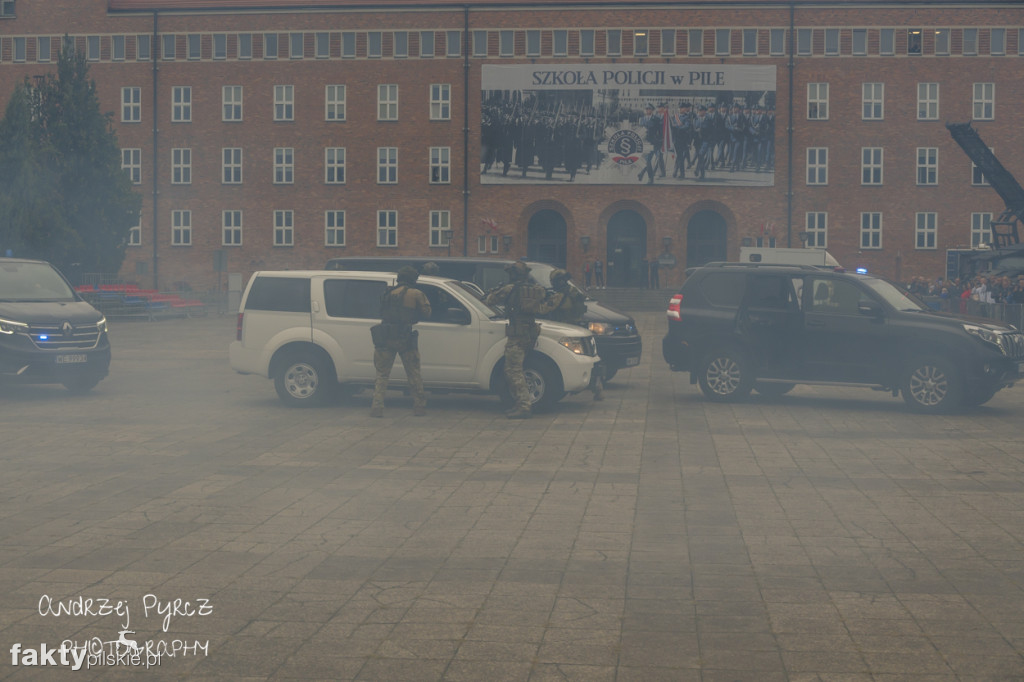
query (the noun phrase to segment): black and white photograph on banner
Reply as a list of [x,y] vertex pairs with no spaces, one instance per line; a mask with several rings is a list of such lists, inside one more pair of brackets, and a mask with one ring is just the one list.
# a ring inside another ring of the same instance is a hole
[[482,67],[481,184],[504,184],[566,182],[585,184],[606,184],[774,186],[776,68],[772,66],[724,65],[708,68],[685,65],[535,65],[511,66],[486,65]]

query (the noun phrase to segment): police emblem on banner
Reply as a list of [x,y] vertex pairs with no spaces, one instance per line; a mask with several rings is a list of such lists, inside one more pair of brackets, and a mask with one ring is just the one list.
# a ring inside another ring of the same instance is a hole
[[632,130],[619,130],[610,137],[607,148],[612,161],[621,166],[630,166],[639,161],[642,153],[644,144],[642,138]]

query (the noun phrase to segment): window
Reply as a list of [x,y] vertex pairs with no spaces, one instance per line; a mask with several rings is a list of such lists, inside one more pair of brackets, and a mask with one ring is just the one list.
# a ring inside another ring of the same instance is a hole
[[[126,53],[126,40],[124,35],[116,35],[111,37],[111,57],[113,61],[124,61]],[[22,52],[20,61],[24,61],[25,57],[24,54],[25,38],[20,38]],[[18,56],[19,39],[15,38],[15,61],[19,61]]]
[[664,56],[676,55],[676,31],[673,29],[661,29],[661,54]]
[[595,34],[594,30],[581,30],[579,35],[580,41],[580,56],[594,56],[595,52]]
[[473,51],[472,53],[474,57],[486,57],[488,53],[488,36],[487,31],[481,30],[475,30],[472,32],[473,46]]
[[498,236],[490,235],[480,235],[478,238],[478,253],[488,253],[488,246],[491,253],[498,253],[498,247],[499,241]]
[[377,213],[377,247],[392,247],[397,246],[397,211],[391,210],[379,210]]
[[829,118],[828,107],[828,83],[808,83],[808,109],[807,118],[811,120],[826,120]]
[[0,16],[4,16],[11,17],[15,16],[15,0],[0,0]]
[[1024,55],[1024,28],[1020,28],[1022,29],[1018,29],[1018,46],[1017,55]]
[[141,148],[126,148],[121,150],[122,156],[121,168],[126,171],[132,183],[139,186],[142,182],[141,172],[142,168],[141,161]]
[[222,121],[241,121],[243,116],[243,86],[239,85],[222,86]]
[[990,32],[990,49],[989,51],[991,55],[1005,55],[1006,51],[1006,30],[1003,28],[992,28]]
[[[369,280],[348,280],[331,278],[324,281],[324,300],[326,312],[329,317],[374,320],[380,320],[380,301],[386,290],[385,282]],[[252,292],[247,300],[252,300]],[[305,295],[308,300],[308,288]],[[247,309],[252,307],[247,302]]]
[[237,41],[238,41],[237,50],[238,59],[243,60],[248,60],[252,58],[253,51],[252,46],[252,34],[246,33],[238,34]]
[[939,83],[918,83],[918,97],[917,116],[918,120],[939,120]]
[[377,180],[378,184],[393,184],[397,183],[398,147],[378,147],[378,161],[377,165],[378,171],[378,176]]
[[304,33],[289,33],[289,57],[292,59],[302,59],[304,56]]
[[172,88],[172,113],[171,118],[172,122],[191,122],[191,104],[192,102],[190,86],[176,86]]
[[812,30],[808,28],[797,29],[797,55],[810,55],[812,52]]
[[227,246],[238,246],[242,245],[242,210],[226,210],[222,212],[222,245]]
[[[149,61],[152,59],[151,40],[151,35],[136,35],[136,59],[139,61]],[[45,39],[47,46],[47,56],[49,60],[49,38]]]
[[15,37],[13,40],[13,62],[26,62],[26,37]]
[[688,29],[688,56],[703,56],[703,29]]
[[344,184],[346,180],[345,175],[345,171],[346,149],[342,147],[329,147],[325,149],[325,184]]
[[[972,185],[981,186],[988,186],[989,182],[978,166],[973,161],[970,168],[972,168],[971,175],[971,181]],[[989,152],[994,151],[990,147]]]
[[937,220],[937,213],[931,212],[918,212],[915,217],[915,245],[917,249],[936,249]]
[[461,31],[455,30],[450,30],[446,32],[446,57],[458,57],[462,56],[462,35]]
[[649,52],[649,36],[647,30],[634,30],[633,52],[634,56],[648,56]]
[[962,54],[965,55],[977,55],[978,51],[978,29],[974,28],[965,28],[963,31]]
[[984,246],[992,242],[992,231],[991,229],[992,213],[971,213],[971,247],[976,248]]
[[382,55],[382,33],[378,31],[367,32],[367,57],[372,58],[380,58]]
[[825,212],[807,212],[805,226],[806,230],[806,239],[805,246],[809,248],[827,248],[827,220],[828,214]]
[[222,148],[222,184],[241,184],[243,180],[242,172],[243,148]]
[[758,52],[757,37],[757,29],[744,29],[742,34],[743,46],[743,56],[756,56]]
[[564,30],[555,30],[553,33],[553,52],[554,56],[568,56],[568,31]]
[[172,172],[172,184],[191,184],[191,148],[175,148],[171,150]]
[[862,249],[878,249],[882,248],[882,213],[861,213],[860,245]]
[[275,33],[269,33],[263,35],[264,41],[264,51],[263,58],[266,60],[273,60],[278,58],[278,35]]
[[353,32],[342,32],[342,58],[355,58],[356,54],[356,34]]
[[533,57],[540,56],[541,50],[540,30],[528,30],[526,33],[526,55]]
[[141,212],[136,218],[135,225],[130,227],[127,239],[127,246],[141,246]]
[[514,53],[514,32],[510,30],[503,30],[499,32],[499,56],[504,57],[512,57]]
[[161,36],[162,51],[161,55],[163,60],[174,60],[176,57],[176,36],[172,34]]
[[172,233],[172,245],[186,246],[191,245],[191,211],[187,210],[173,210],[171,219]]
[[937,176],[938,168],[938,148],[926,147],[919,147],[917,150],[917,185],[934,185],[938,184]]
[[[49,62],[51,58],[51,39],[48,37],[41,37],[37,39],[37,62]],[[144,58],[149,59],[148,55]]]
[[715,54],[721,56],[726,56],[730,54],[731,48],[731,29],[716,29],[715,34]]
[[430,120],[450,120],[450,98],[451,96],[449,84],[432,84],[430,87]]
[[771,29],[769,33],[769,53],[772,55],[785,55],[785,29]]
[[315,35],[315,57],[318,59],[326,59],[330,57],[330,34],[326,32],[317,32]]
[[141,121],[141,88],[137,87],[123,87],[121,90],[122,108],[121,121],[125,123]]
[[294,120],[294,86],[290,85],[274,85],[274,121],[290,121]]
[[883,177],[883,149],[876,147],[864,147],[862,150],[862,185],[881,185]]
[[973,83],[973,120],[990,120],[994,119],[994,83]]
[[[409,54],[409,37],[408,32],[402,31],[393,32],[392,54],[394,58],[407,58]],[[432,36],[432,32],[423,32],[426,33],[431,33]],[[422,38],[421,40],[421,49],[422,47]]]
[[342,122],[346,120],[346,85],[327,85],[325,91],[325,120]]
[[934,36],[934,51],[936,55],[950,55],[950,29],[936,29]]
[[429,238],[430,246],[435,247],[444,247],[449,245],[444,233],[451,228],[450,211],[430,211],[430,229]]
[[619,29],[609,29],[606,33],[606,54],[609,56],[618,56],[622,54],[622,31]]
[[825,29],[825,55],[839,55],[840,51],[839,33],[839,29]]
[[213,59],[218,60],[225,60],[227,56],[227,35],[223,33],[213,34]]
[[450,183],[450,147],[430,147],[430,184],[446,184]]
[[325,246],[345,246],[345,211],[341,210],[329,210],[325,212]]
[[433,58],[435,55],[435,31],[420,31],[420,58]]
[[867,29],[854,29],[852,32],[852,55],[867,55]]
[[828,148],[807,148],[807,185],[828,185]]
[[380,84],[378,87],[378,121],[391,121],[398,120],[398,84]]
[[294,148],[274,148],[274,184],[292,184],[294,180]]
[[274,210],[274,225],[273,246],[294,246],[294,214],[292,210]]
[[907,29],[907,55],[922,55],[922,30],[917,28]]
[[862,119],[867,120],[882,120],[884,117],[884,83],[863,83],[862,90]]
[[100,36],[87,36],[86,41],[86,59],[89,61],[99,61],[100,57]]
[[890,28],[881,28],[879,37],[880,41],[879,52],[883,55],[893,55],[895,52],[895,30]]

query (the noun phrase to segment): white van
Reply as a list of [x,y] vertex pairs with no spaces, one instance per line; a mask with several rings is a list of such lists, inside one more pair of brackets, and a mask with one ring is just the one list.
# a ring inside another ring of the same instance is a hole
[[836,268],[841,267],[839,263],[829,252],[822,248],[746,247],[741,247],[739,263],[758,263],[788,265],[808,265],[822,267]]
[[[375,375],[370,327],[379,322],[380,300],[387,287],[395,285],[396,273],[349,271],[281,271],[253,273],[244,293],[238,315],[237,338],[229,347],[230,367],[243,374],[254,374],[273,379],[280,399],[290,406],[321,404],[340,384],[357,388],[373,386]],[[506,320],[457,281],[445,278],[422,276],[417,283],[432,305],[432,318],[418,323],[422,379],[427,390],[493,392],[510,401],[503,372]],[[541,321],[541,336],[523,365],[535,408],[544,409],[568,394],[588,388],[593,368],[598,359],[593,334],[578,326]],[[401,363],[396,363],[391,376],[391,385],[402,389],[407,381]]]

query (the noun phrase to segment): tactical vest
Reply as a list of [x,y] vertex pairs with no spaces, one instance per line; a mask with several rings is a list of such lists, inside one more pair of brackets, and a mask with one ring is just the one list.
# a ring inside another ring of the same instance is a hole
[[419,312],[415,304],[411,305],[407,303],[408,294],[410,290],[408,286],[403,284],[388,289],[382,298],[381,305],[381,318],[384,323],[403,325],[412,325],[419,321]]
[[584,296],[573,288],[569,287],[563,294],[563,298],[555,309],[551,311],[549,316],[556,321],[566,322],[575,324],[580,322],[586,310],[586,305]]

